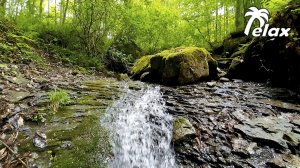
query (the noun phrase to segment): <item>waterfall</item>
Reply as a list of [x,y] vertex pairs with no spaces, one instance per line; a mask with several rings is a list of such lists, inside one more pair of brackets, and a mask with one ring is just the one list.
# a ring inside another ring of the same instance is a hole
[[110,139],[112,147],[113,157],[109,166],[113,168],[171,168],[176,167],[174,155],[171,144],[172,134],[172,116],[165,112],[165,102],[160,91],[160,87],[149,87],[138,91],[134,90],[126,89],[125,93],[119,100],[115,101],[111,107],[106,110],[106,115],[102,123],[107,127],[110,132]]

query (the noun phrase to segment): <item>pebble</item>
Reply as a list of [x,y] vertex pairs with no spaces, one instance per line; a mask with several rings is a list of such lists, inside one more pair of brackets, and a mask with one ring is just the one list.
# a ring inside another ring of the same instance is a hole
[[219,81],[224,82],[229,82],[231,81],[227,78],[223,77],[219,79],[221,80]]

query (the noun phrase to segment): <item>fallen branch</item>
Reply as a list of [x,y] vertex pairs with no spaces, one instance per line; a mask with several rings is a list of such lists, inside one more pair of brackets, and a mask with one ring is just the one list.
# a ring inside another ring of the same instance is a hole
[[0,141],[13,155],[17,158],[19,162],[23,164],[26,168],[28,168],[27,164],[21,159],[19,158],[18,154],[13,151],[9,146],[10,145],[8,145],[0,139]]

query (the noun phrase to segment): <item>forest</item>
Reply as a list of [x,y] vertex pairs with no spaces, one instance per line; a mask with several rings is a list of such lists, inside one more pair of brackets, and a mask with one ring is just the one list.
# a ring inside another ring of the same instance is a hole
[[[242,31],[246,24],[245,12],[252,6],[268,8],[272,15],[287,4],[290,0],[224,0],[202,1],[186,0],[182,1],[170,0],[144,1],[136,0],[122,1],[108,0],[102,1],[97,0],[91,1],[69,0],[1,0],[1,20],[6,19],[25,35],[25,36],[35,40],[41,40],[47,45],[53,44],[56,48],[60,59],[73,64],[86,67],[93,67],[103,71],[103,64],[108,64],[112,61],[124,63],[132,63],[137,58],[143,55],[150,54],[167,49],[183,46],[199,46],[210,49],[219,47],[224,39],[232,32]],[[113,65],[106,65],[112,70],[114,70]]]
[[0,0],[0,168],[42,168],[46,167],[61,168],[203,168],[251,168],[255,167],[270,168],[300,168],[300,11],[300,0]]

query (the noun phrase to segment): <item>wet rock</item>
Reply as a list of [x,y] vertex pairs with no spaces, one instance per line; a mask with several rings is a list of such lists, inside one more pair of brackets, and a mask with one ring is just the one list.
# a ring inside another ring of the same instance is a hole
[[290,154],[286,154],[284,155],[280,155],[274,156],[276,157],[267,163],[267,164],[272,167],[285,168],[299,168],[300,166],[300,157],[295,155]]
[[292,132],[290,132],[285,134],[284,134],[283,138],[288,141],[291,145],[291,146],[295,146],[296,147],[300,145],[300,134]]
[[241,138],[236,138],[232,139],[232,142],[233,152],[238,154],[239,155],[243,157],[248,157],[253,154],[255,153],[254,148],[258,145],[255,143],[249,143],[248,141]]
[[281,101],[277,100],[270,99],[265,101],[264,102],[272,106],[273,107],[277,108],[281,110],[283,110],[289,112],[300,112],[300,105],[286,102]]
[[21,85],[25,85],[29,83],[31,82],[29,81],[28,80],[18,76],[19,77],[5,76],[3,78],[10,82],[15,84],[19,85],[23,84]]
[[246,113],[241,110],[237,110],[231,113],[231,115],[237,120],[242,121],[240,122],[247,121],[249,120],[249,114]]
[[289,135],[295,126],[287,119],[278,117],[265,117],[263,118],[258,118],[248,121],[243,124],[237,125],[234,128],[239,131],[243,133],[245,135],[253,139],[258,141],[260,143],[265,143],[270,146],[274,147],[278,147],[287,149],[288,148],[287,144],[288,140],[284,139],[284,135]]
[[219,150],[221,154],[225,157],[228,157],[231,153],[231,149],[230,148],[226,146],[222,146]]
[[196,135],[196,131],[195,129],[188,119],[181,117],[177,117],[175,121],[173,127],[173,142],[185,141],[195,137]]
[[212,87],[216,86],[217,84],[217,82],[213,81],[211,82],[207,82],[207,86]]
[[40,138],[37,137],[33,139],[33,142],[34,146],[35,146],[42,149],[46,147],[47,145],[46,141]]
[[8,90],[8,94],[6,98],[9,102],[16,103],[22,100],[31,96],[32,95],[28,92],[14,91],[10,90],[9,92]]
[[223,77],[219,79],[221,80],[219,81],[223,82],[227,82],[231,81],[227,78]]
[[47,148],[47,143],[46,138],[47,138],[46,134],[42,133],[36,132],[36,134],[33,140],[34,147],[35,146],[39,148],[44,149],[46,146]]
[[[217,68],[218,76],[219,78],[224,77],[227,75],[227,72],[224,71],[219,68]],[[218,61],[218,63],[219,63],[219,62]]]
[[24,125],[24,120],[21,116],[17,115],[16,115],[12,117],[8,120],[8,123],[12,125],[14,128],[18,129],[22,126]]
[[0,85],[0,91],[1,93],[4,89],[4,85]]

